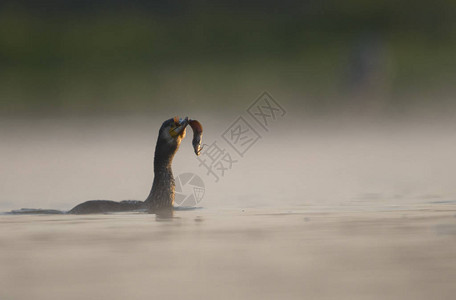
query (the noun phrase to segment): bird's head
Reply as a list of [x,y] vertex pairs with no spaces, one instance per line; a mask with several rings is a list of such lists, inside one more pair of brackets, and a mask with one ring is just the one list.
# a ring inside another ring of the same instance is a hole
[[157,147],[160,145],[161,150],[165,151],[168,153],[175,153],[186,134],[186,128],[188,124],[188,118],[182,119],[178,117],[174,117],[163,122],[163,123],[160,129],[157,143]]
[[189,124],[193,131],[193,137],[192,144],[196,155],[200,155],[202,148],[201,141],[203,129],[200,123],[196,120],[192,120],[187,117],[183,118],[175,117],[165,121],[162,125],[160,129],[156,147],[155,155],[158,161],[170,163],[179,146],[186,134],[186,128]]

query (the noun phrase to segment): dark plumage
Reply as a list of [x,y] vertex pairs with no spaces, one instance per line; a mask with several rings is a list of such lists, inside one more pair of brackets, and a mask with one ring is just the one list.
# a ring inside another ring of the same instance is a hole
[[201,148],[202,126],[197,120],[181,119],[175,117],[164,122],[160,128],[155,150],[154,163],[154,178],[152,187],[149,195],[145,201],[126,200],[118,202],[107,200],[92,200],[84,202],[76,206],[67,212],[49,209],[26,209],[14,210],[9,213],[14,214],[61,214],[65,213],[74,214],[87,214],[143,210],[153,213],[161,213],[161,215],[168,215],[168,211],[172,213],[175,191],[175,183],[171,167],[173,158],[178,149],[183,138],[185,137],[187,124],[191,126],[194,132],[193,140],[192,142],[196,155],[200,154]]
[[96,213],[113,212],[117,212],[139,210],[144,209],[144,201],[127,200],[118,202],[107,200],[91,200],[80,204],[73,208],[67,213],[74,214],[87,214]]
[[140,210],[146,210],[150,212],[156,212],[160,210],[171,210],[174,202],[175,184],[171,166],[173,158],[178,149],[180,144],[186,133],[186,128],[189,123],[193,128],[197,122],[199,127],[195,132],[194,138],[198,139],[198,146],[194,142],[195,153],[199,156],[200,148],[200,143],[202,132],[202,128],[199,122],[185,118],[183,121],[176,117],[175,118],[167,120],[161,126],[156,144],[154,160],[154,178],[152,187],[149,195],[145,201],[130,201],[130,200],[118,202],[106,200],[93,200],[87,201],[78,205],[69,211],[70,214],[86,214],[95,213],[118,212]]

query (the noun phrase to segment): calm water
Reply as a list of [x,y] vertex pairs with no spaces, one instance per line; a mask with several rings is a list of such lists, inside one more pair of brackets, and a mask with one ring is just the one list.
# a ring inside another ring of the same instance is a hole
[[[453,127],[443,124],[350,124],[287,121],[267,133],[261,131],[263,137],[216,182],[202,168],[192,151],[190,139],[186,139],[174,161],[174,174],[194,172],[204,180],[206,192],[198,210],[177,211],[171,220],[140,213],[80,216],[60,215],[17,216],[0,215],[0,299],[140,299],[159,297],[178,299],[234,299],[304,299],[431,299],[453,299],[455,292],[456,264],[456,189],[454,185],[456,144]],[[43,120],[34,122],[3,120],[0,129],[0,186],[1,190],[0,211],[29,207],[68,210],[80,202],[91,199],[144,199],[149,191],[153,173],[151,168],[157,129],[162,122],[141,118],[119,120],[113,118],[104,120]],[[215,126],[205,126],[204,143],[218,141],[223,148],[230,149],[220,137],[225,125],[224,121],[214,122]]]
[[0,295],[2,299],[145,299],[161,297],[168,299],[278,299],[433,299],[453,299],[456,289],[454,282],[456,275],[456,206],[445,205],[406,211],[387,212],[325,213],[271,209],[207,210],[178,212],[172,220],[157,220],[154,215],[134,214],[84,216],[0,216]]

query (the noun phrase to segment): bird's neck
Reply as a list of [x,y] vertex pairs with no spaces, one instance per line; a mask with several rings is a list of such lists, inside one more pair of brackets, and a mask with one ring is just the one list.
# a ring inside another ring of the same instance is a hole
[[154,179],[151,191],[145,202],[147,204],[149,211],[153,212],[159,209],[168,208],[172,208],[174,201],[175,187],[175,183],[171,167],[172,161],[174,154],[170,155],[163,155],[158,151],[156,150],[154,161]]

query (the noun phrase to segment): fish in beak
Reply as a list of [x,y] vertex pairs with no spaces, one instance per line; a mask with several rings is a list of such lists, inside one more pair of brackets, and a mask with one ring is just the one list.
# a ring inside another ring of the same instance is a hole
[[188,123],[191,127],[193,131],[193,138],[192,143],[194,150],[195,153],[198,157],[200,154],[202,149],[201,145],[202,139],[202,135],[203,129],[201,123],[196,120],[188,120]]
[[192,143],[196,156],[200,155],[202,148],[201,144],[202,142],[202,135],[203,129],[201,124],[199,121],[190,119],[187,117],[183,118],[174,117],[174,126],[170,130],[170,135],[174,138],[181,138],[181,139],[185,137],[185,129],[189,124],[193,131],[193,138]]

